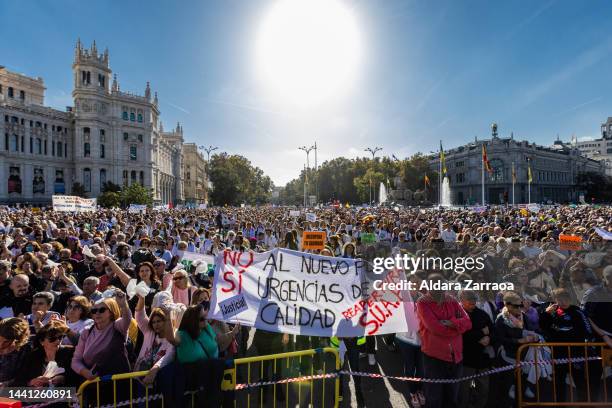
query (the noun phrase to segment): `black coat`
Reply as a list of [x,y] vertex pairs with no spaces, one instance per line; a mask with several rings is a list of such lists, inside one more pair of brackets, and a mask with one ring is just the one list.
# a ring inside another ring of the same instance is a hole
[[479,308],[475,308],[472,312],[467,312],[472,324],[472,328],[463,333],[463,364],[466,366],[479,369],[488,367],[492,364],[489,357],[485,352],[485,347],[478,342],[486,335],[482,331],[486,326],[489,330],[490,344],[493,344],[494,333],[493,324],[488,314]]
[[[46,369],[47,365],[45,361],[45,355],[43,347],[34,349],[26,355],[20,368],[16,376],[14,386],[26,386],[30,380],[43,375]],[[76,376],[71,367],[71,362],[74,351],[74,347],[70,346],[60,346],[56,356],[56,363],[65,370],[65,383],[61,386],[72,386],[76,385]]]
[[[504,347],[506,356],[515,360],[517,351],[520,345],[519,341],[523,336],[523,329],[508,326],[505,322],[501,314],[499,314],[495,322],[495,336],[497,344]],[[527,320],[526,316],[523,313],[523,321]]]

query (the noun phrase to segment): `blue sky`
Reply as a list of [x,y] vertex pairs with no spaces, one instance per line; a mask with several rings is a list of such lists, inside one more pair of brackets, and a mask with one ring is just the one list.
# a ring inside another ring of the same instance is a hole
[[600,124],[612,113],[610,98],[612,94],[612,5],[609,1],[523,0],[500,2],[469,0],[404,1],[396,0],[344,0],[354,14],[362,39],[363,58],[350,91],[332,104],[301,109],[269,98],[254,71],[254,38],[272,0],[164,1],[63,1],[1,0],[0,5],[0,64],[28,75],[43,77],[47,88],[46,104],[62,109],[71,103],[71,66],[76,38],[88,45],[95,39],[99,49],[109,47],[111,67],[118,75],[122,90],[143,93],[147,80],[159,94],[163,122],[168,127],[181,121],[187,141],[219,146],[222,151],[243,154],[281,185],[298,175],[306,158],[296,147],[318,141],[320,162],[339,155],[351,157],[363,154],[365,146],[381,146],[385,155],[405,156],[437,149],[440,139],[447,148],[489,135],[490,122],[497,121],[502,136],[510,135],[542,144],[551,144],[559,133],[561,139],[598,137]]

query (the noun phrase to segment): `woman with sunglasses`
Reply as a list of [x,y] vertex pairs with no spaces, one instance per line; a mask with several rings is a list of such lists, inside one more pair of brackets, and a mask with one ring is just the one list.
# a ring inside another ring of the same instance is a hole
[[[538,341],[538,336],[526,330],[525,325],[526,317],[523,312],[523,299],[515,292],[508,291],[503,296],[503,302],[504,306],[497,318],[495,322],[494,332],[496,340],[500,346],[498,353],[500,360],[500,365],[515,364],[515,357],[519,346],[523,344],[530,343]],[[500,407],[504,408],[512,406],[514,397],[511,394],[514,381],[514,371],[510,371],[499,374],[499,386],[501,403]]]
[[[116,288],[114,298],[104,298],[92,306],[90,311],[94,323],[92,327],[82,332],[72,360],[72,369],[86,380],[92,380],[99,376],[123,373],[131,371],[126,346],[128,330],[132,319],[132,314],[128,305],[125,293]],[[112,383],[100,385],[100,395],[112,400]],[[122,393],[127,391],[121,389]],[[91,387],[94,392],[95,387]]]
[[66,307],[65,317],[68,328],[69,329],[62,343],[64,345],[77,345],[79,337],[82,331],[88,329],[93,324],[93,320],[90,317],[91,302],[84,296],[73,296],[69,301]]
[[[66,386],[74,384],[75,376],[70,366],[74,350],[73,346],[62,346],[61,343],[69,328],[61,321],[56,320],[49,323],[37,332],[32,350],[25,358],[17,374],[14,386],[42,387],[57,386]],[[42,376],[44,375],[50,362],[55,362],[59,368],[64,369],[63,373],[51,376]]]
[[167,274],[164,278],[164,289],[171,285],[172,285],[170,291],[172,295],[174,303],[179,303],[188,306],[192,303],[193,296],[196,290],[196,287],[192,286],[187,272],[183,269],[179,269],[172,274]]

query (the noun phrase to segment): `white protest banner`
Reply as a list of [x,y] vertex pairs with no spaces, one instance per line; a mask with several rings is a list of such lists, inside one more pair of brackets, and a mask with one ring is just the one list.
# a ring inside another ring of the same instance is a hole
[[596,227],[595,230],[595,232],[605,240],[612,240],[612,232],[610,232],[598,227]]
[[53,195],[52,200],[53,210],[57,212],[67,212],[65,211],[71,212],[76,211],[76,200],[78,197],[73,196],[57,195]]
[[300,211],[298,210],[290,210],[289,215],[291,217],[299,217],[300,215]]
[[540,210],[540,206],[537,204],[528,204],[527,207],[528,210],[532,212],[539,212]]
[[315,222],[316,220],[316,214],[314,213],[306,213],[306,221],[311,222]]
[[76,205],[76,210],[79,212],[92,212],[96,211],[97,198],[87,199],[78,197],[78,199]]
[[237,323],[268,331],[309,336],[332,337],[353,337],[394,333],[407,331],[406,302],[402,302],[402,291],[388,292],[392,299],[375,291],[367,296],[372,287],[365,280],[363,268],[364,262],[360,260],[328,257],[278,248],[264,253],[225,251],[217,255],[214,283],[209,318]]
[[96,199],[89,199],[83,198],[76,196],[54,195],[52,197],[53,210],[59,212],[81,212],[96,211]]
[[207,208],[207,204],[205,203],[201,203],[203,204],[199,204],[198,209],[205,209]]
[[170,207],[168,206],[170,205],[166,204],[164,205],[157,205],[153,206],[153,210],[158,211],[168,211]]
[[145,213],[147,208],[147,206],[145,205],[134,204],[130,204],[128,211],[130,213]]

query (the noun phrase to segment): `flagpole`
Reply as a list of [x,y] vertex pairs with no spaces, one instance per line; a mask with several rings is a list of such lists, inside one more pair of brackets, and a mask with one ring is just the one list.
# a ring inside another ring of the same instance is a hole
[[[484,207],[485,203],[485,166],[483,150],[481,152],[482,169],[481,173],[482,193],[482,204]],[[482,150],[483,149],[484,149],[484,144],[483,146]]]
[[440,153],[439,162],[439,205],[441,205],[441,197],[442,179],[442,156]]
[[515,164],[513,160],[512,165],[512,205],[515,206],[515,181],[516,177],[515,168]]
[[532,174],[530,162],[530,159],[528,159],[528,203],[531,204],[531,190]]

